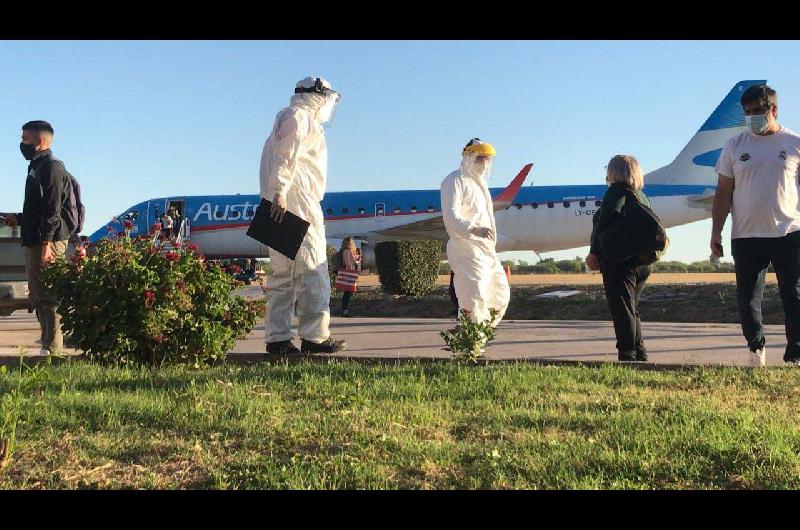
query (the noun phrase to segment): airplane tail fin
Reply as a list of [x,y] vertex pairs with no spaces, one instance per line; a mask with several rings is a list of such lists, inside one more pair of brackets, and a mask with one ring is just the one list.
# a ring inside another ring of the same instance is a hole
[[493,205],[495,211],[510,205],[514,200],[531,169],[533,164],[528,162],[520,171],[505,189],[493,198]]
[[678,155],[672,163],[644,176],[645,184],[679,184],[716,185],[717,179],[714,167],[726,142],[731,138],[745,130],[745,118],[740,102],[741,95],[750,86],[767,83],[763,80],[745,80],[737,83]]

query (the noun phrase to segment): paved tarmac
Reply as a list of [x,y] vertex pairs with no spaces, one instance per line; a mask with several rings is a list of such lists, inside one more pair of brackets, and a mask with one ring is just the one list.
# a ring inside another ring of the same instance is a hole
[[[496,340],[487,349],[486,358],[491,361],[525,360],[546,363],[597,363],[616,362],[615,340],[611,321],[537,321],[511,320],[502,322],[498,328]],[[364,360],[371,359],[402,360],[421,359],[447,359],[451,354],[443,350],[444,344],[438,332],[453,327],[453,319],[348,318],[332,317],[331,331],[334,338],[347,340],[348,349],[334,356]],[[645,322],[643,326],[643,334],[650,361],[647,366],[668,368],[685,365],[715,365],[746,366],[749,362],[749,355],[738,324]],[[15,364],[21,346],[28,361],[42,360],[37,343],[39,328],[35,317],[22,310],[7,317],[0,317],[0,364]],[[229,362],[252,362],[264,359],[264,325],[259,325],[247,338],[236,343],[229,356]],[[783,326],[767,325],[767,366],[783,366],[782,357],[786,344]],[[76,355],[75,350],[67,350],[67,355]]]

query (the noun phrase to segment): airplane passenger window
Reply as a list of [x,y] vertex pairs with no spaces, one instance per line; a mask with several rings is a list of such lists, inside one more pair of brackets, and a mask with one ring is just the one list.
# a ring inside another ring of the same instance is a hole
[[362,215],[366,214],[366,210],[364,208],[360,207],[358,208],[358,212],[361,216]]
[[566,208],[570,207],[570,202],[568,201],[564,201],[563,204],[564,207]]
[[601,206],[602,202],[602,201],[597,200],[596,202],[595,200],[595,206],[597,207]]
[[430,204],[427,208],[427,211],[430,212],[434,212],[434,207],[431,205]]
[[579,202],[579,206],[581,207],[585,207],[586,205],[586,201],[583,201],[583,200]]
[[554,203],[552,202],[548,202],[547,205],[548,208],[552,208],[554,207]]
[[327,208],[326,213],[329,214],[333,214],[333,209],[331,208]]
[[416,213],[417,211],[417,207],[414,205],[412,205],[410,209],[411,213]]
[[401,209],[399,207],[395,207],[393,211],[396,215],[397,214],[401,213]]
[[531,207],[535,209],[538,208],[538,203],[535,203],[535,202],[531,204]]
[[516,206],[517,209],[522,209],[523,205],[521,203],[517,203]]
[[343,214],[347,214],[349,213],[349,209],[347,208],[343,208],[342,211]]

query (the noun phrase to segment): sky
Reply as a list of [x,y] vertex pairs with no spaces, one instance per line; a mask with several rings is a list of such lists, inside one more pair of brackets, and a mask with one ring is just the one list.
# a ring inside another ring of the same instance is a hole
[[[636,155],[646,173],[670,163],[737,81],[764,78],[779,94],[779,123],[800,131],[800,41],[300,41],[11,41],[0,41],[0,182],[0,211],[21,211],[27,163],[18,151],[22,124],[33,119],[47,119],[56,130],[53,152],[79,180],[86,209],[85,233],[90,233],[133,204],[154,196],[257,193],[260,154],[277,112],[287,105],[296,82],[309,75],[326,77],[343,97],[335,119],[326,132],[329,151],[328,191],[411,189],[437,189],[443,178],[458,166],[465,141],[478,135],[498,148],[490,186],[503,188],[526,162],[535,163],[526,185],[603,184],[605,164],[614,153]],[[709,258],[710,219],[667,230],[672,243],[664,259],[692,262]],[[586,255],[588,247],[541,254],[558,260]],[[532,252],[501,253],[501,259],[539,260]],[[722,235],[729,251],[729,220]]]

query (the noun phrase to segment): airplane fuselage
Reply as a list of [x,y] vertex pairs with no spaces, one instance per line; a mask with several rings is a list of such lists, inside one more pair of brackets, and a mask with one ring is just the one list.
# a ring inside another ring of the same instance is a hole
[[[543,252],[586,246],[592,229],[592,217],[599,206],[606,189],[605,185],[576,186],[539,186],[522,188],[510,206],[495,212],[499,252],[529,250]],[[185,235],[209,257],[267,257],[269,252],[265,246],[245,234],[260,199],[258,195],[221,195],[217,196],[191,196],[149,199],[126,210],[111,226],[119,230],[124,219],[133,220],[136,227],[131,235],[145,234],[170,204],[177,205],[186,220]],[[327,238],[336,242],[350,235],[370,247],[379,241],[430,238],[427,234],[411,231],[403,235],[385,236],[378,232],[441,216],[440,190],[412,190],[408,191],[328,192],[322,202]],[[708,218],[710,213],[708,198],[713,195],[714,187],[702,185],[654,185],[645,188],[654,210],[667,228]],[[89,238],[94,241],[107,235],[104,227]],[[489,191],[495,198],[504,188],[493,188]]]

